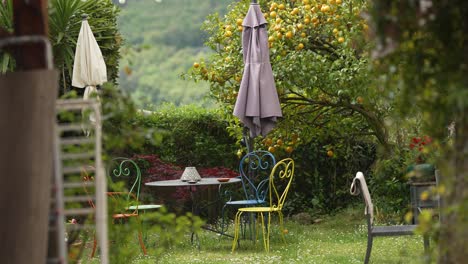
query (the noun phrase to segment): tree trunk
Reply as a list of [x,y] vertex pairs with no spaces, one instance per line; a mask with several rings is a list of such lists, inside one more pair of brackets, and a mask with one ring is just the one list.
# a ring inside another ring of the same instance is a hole
[[440,253],[439,263],[450,264],[466,263],[468,244],[468,178],[468,162],[465,161],[465,158],[468,154],[468,116],[466,116],[467,110],[461,113],[461,118],[456,121],[456,130],[454,140],[454,146],[450,158],[450,162],[442,176],[442,183],[446,185],[449,191],[443,199],[441,224],[440,245],[439,243]]

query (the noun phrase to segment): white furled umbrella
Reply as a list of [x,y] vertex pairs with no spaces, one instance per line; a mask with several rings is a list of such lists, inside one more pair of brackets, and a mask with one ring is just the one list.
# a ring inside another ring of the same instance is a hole
[[96,85],[101,85],[107,81],[107,72],[105,62],[102,53],[85,16],[84,15],[76,47],[72,81],[72,86],[79,88],[85,88],[84,99],[88,99],[92,93],[97,93]]
[[272,130],[276,124],[278,118],[282,116],[280,104],[274,80],[269,56],[268,37],[266,25],[267,24],[259,5],[253,1],[243,22],[244,28],[242,38],[242,42],[244,65],[244,71],[239,91],[234,110],[234,115],[238,117],[245,127],[249,128],[251,139],[261,134],[265,136],[268,132]]

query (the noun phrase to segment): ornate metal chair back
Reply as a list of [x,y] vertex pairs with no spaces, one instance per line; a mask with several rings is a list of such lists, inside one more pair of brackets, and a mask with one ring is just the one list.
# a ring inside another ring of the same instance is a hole
[[243,188],[245,193],[246,200],[256,200],[260,202],[264,202],[266,198],[268,192],[268,188],[269,176],[272,169],[276,163],[275,157],[271,153],[267,151],[254,151],[247,154],[241,159],[239,167],[242,183]]
[[[138,213],[138,209],[142,177],[141,176],[141,171],[139,167],[136,162],[127,158],[119,157],[113,159],[108,167],[108,174],[109,181],[115,184],[118,182],[124,182],[124,188],[123,192],[125,192],[124,196],[126,197],[126,207],[136,206],[136,213]],[[122,195],[122,192],[118,193]]]
[[[271,172],[270,177],[269,186],[270,192],[269,190],[270,208],[276,208],[281,211],[285,201],[293,179],[294,175],[294,160],[290,158],[287,158],[280,161],[276,164]],[[279,190],[282,189],[282,191]]]

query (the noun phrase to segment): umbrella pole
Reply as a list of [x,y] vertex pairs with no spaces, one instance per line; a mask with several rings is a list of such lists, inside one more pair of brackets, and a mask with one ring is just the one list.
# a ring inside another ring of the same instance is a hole
[[244,126],[243,129],[243,137],[246,145],[247,151],[247,153],[249,153],[253,151],[253,138],[250,137],[250,132],[248,128],[249,127]]

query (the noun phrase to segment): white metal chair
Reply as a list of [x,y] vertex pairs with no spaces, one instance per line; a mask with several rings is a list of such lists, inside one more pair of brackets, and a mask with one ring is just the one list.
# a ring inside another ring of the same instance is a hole
[[[369,191],[367,187],[366,181],[362,172],[357,172],[350,189],[350,193],[353,195],[359,195],[359,193],[362,193],[365,203],[365,213],[367,220],[368,240],[367,245],[367,249],[365,258],[364,263],[367,264],[370,258],[372,247],[374,237],[383,236],[393,236],[414,235],[414,231],[417,225],[405,225],[383,226],[375,226],[373,222],[373,206],[371,198]],[[426,236],[424,236],[424,246],[426,252],[429,245],[429,238]]]

